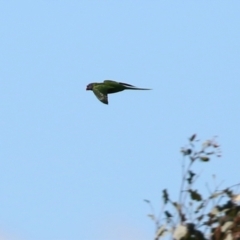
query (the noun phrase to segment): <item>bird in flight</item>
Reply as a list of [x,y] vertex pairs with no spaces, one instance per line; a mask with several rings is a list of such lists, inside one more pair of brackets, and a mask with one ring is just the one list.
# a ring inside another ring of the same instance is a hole
[[99,100],[100,101],[105,104],[108,104],[108,94],[116,93],[121,91],[128,90],[150,90],[152,89],[142,88],[138,88],[132,85],[120,82],[118,82],[110,80],[105,80],[104,82],[100,83],[91,83],[87,85],[86,90],[91,90]]

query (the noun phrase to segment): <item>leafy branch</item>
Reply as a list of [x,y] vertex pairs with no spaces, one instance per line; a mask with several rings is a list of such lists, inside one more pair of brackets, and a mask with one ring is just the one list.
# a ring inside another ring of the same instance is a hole
[[[154,221],[155,227],[155,235],[154,240],[158,240],[168,234],[172,239],[181,240],[203,240],[207,239],[212,240],[240,240],[240,207],[238,204],[240,201],[240,194],[236,194],[236,188],[240,187],[240,183],[221,190],[217,186],[213,192],[209,190],[209,194],[206,198],[198,189],[194,188],[194,183],[199,179],[200,175],[193,170],[193,165],[198,161],[205,163],[208,163],[212,157],[221,157],[221,151],[220,146],[217,142],[215,137],[200,144],[196,134],[194,134],[188,139],[188,143],[186,147],[181,148],[181,152],[183,156],[182,167],[182,177],[181,181],[178,201],[173,201],[170,196],[167,189],[162,190],[162,208],[158,217],[156,215],[154,208],[149,200],[143,200],[149,205],[151,213],[147,215]],[[211,207],[209,206],[211,202]]]

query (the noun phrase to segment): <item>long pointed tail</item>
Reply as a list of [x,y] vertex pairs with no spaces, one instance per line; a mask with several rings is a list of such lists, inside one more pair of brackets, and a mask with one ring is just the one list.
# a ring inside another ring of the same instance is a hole
[[124,89],[131,90],[151,90],[153,89],[143,88],[131,87],[127,87]]
[[151,90],[153,89],[143,88],[138,88],[132,85],[125,83],[120,82],[118,83],[126,88],[124,89],[135,90]]

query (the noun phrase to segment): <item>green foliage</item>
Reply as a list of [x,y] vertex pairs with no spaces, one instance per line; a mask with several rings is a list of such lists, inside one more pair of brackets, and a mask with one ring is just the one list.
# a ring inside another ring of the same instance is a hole
[[238,204],[240,201],[240,194],[236,194],[236,187],[240,186],[239,184],[220,190],[216,187],[216,189],[206,197],[197,189],[193,187],[199,176],[193,169],[193,164],[197,161],[204,163],[209,162],[213,156],[220,157],[221,153],[220,147],[215,138],[203,142],[199,150],[196,150],[199,144],[196,133],[189,138],[188,146],[182,148],[181,152],[183,156],[181,185],[179,193],[179,201],[174,201],[172,200],[167,189],[162,190],[162,210],[160,216],[156,217],[153,206],[149,200],[144,201],[150,206],[152,214],[147,215],[154,221],[156,229],[154,240],[158,240],[164,237],[168,234],[171,239],[182,240],[240,240],[240,207]]

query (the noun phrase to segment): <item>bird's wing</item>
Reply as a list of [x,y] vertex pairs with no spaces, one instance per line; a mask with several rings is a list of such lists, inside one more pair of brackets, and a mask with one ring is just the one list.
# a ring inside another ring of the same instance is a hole
[[120,82],[118,83],[124,86],[135,87],[135,86],[125,83]]
[[104,88],[99,85],[100,86],[94,86],[93,88],[93,92],[95,95],[102,103],[107,104],[108,104],[108,97],[107,93]]
[[150,90],[152,89],[144,88],[139,88],[137,87],[126,83],[118,82],[110,80],[105,80],[104,82],[108,87],[109,88],[117,88],[123,90],[127,90],[125,89],[132,90]]
[[104,80],[104,83],[111,83],[118,84],[118,82],[111,80]]
[[126,83],[118,82],[110,80],[105,80],[103,83],[108,90],[107,91],[108,93],[112,93],[121,91],[126,90],[150,90],[152,89],[144,88],[139,88],[132,85]]
[[135,87],[135,86],[125,83],[113,81],[111,80],[105,80],[104,83],[117,85],[121,85],[125,87]]

